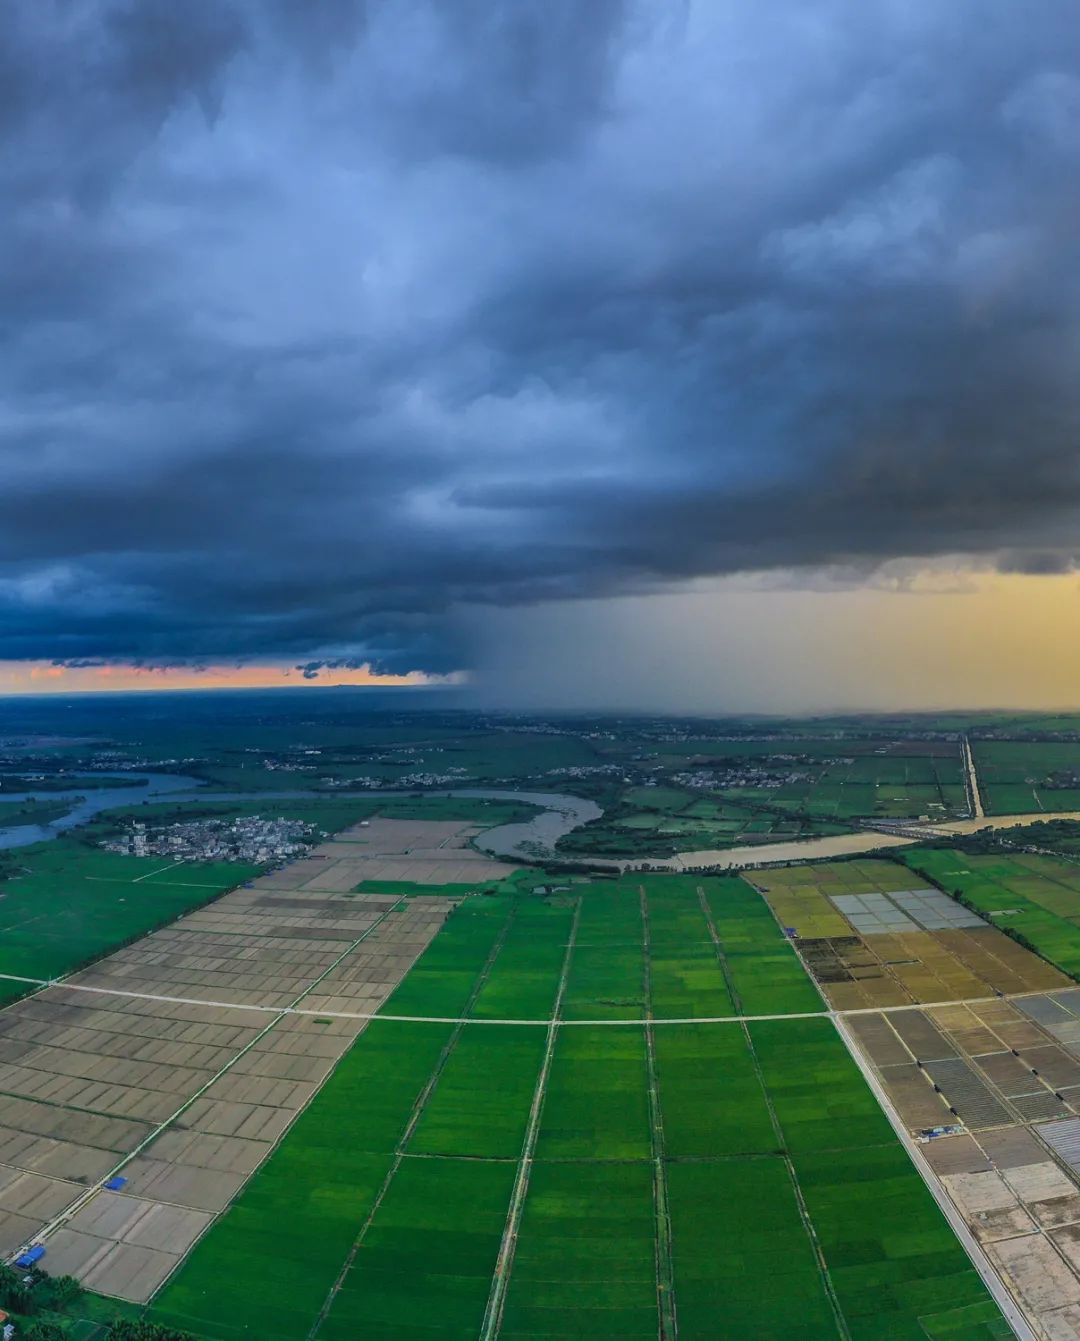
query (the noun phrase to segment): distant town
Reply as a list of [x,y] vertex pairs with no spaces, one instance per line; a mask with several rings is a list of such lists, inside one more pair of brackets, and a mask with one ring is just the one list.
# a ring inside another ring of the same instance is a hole
[[[734,788],[776,789],[805,781],[811,776],[808,771],[796,769],[781,771],[754,765],[746,765],[719,769],[683,771],[671,774],[671,781],[683,787],[711,791]],[[781,758],[791,756],[775,756]]]
[[296,820],[248,816],[226,821],[211,819],[178,822],[163,826],[153,826],[136,821],[119,836],[103,840],[101,846],[106,850],[126,855],[170,857],[179,860],[230,862],[235,860],[263,865],[285,860],[305,851],[320,835],[314,825]]

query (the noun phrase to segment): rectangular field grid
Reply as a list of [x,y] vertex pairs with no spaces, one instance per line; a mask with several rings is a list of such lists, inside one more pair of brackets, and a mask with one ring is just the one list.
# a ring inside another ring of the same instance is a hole
[[[925,1337],[938,1341],[996,1341],[1001,1318],[894,1138],[767,902],[739,878],[647,876],[583,884],[543,899],[507,892],[468,897],[507,873],[466,846],[474,829],[456,822],[374,821],[0,1014],[0,1220],[16,1248],[47,1227],[48,1264],[107,1294],[150,1304],[148,1316],[214,1341],[370,1338],[374,1341],[567,1341],[588,1336],[650,1339],[674,1322],[683,1341],[729,1334],[778,1341]],[[902,869],[891,883],[868,861],[825,870],[816,888],[784,893],[794,915],[833,937],[836,965],[851,983],[886,982],[909,1003],[906,937],[974,936],[918,960],[934,990],[982,956],[1005,978],[1019,971],[937,907]],[[948,1113],[909,1050],[921,1038],[955,1091],[958,1076],[1014,1107],[1050,1094],[984,1057],[963,1060],[947,1028],[914,1009],[895,1026],[867,1016],[860,1034],[898,1086],[901,1069]],[[885,958],[870,955],[838,908],[886,922]],[[408,898],[362,882],[408,880],[411,874],[459,891]],[[1039,1033],[1049,1067],[1073,1080],[1065,1043]],[[988,1156],[956,1147],[949,1164],[965,1177]],[[96,1187],[114,1169],[129,1180],[118,1192]],[[703,1021],[742,1014],[778,1016],[752,1023]],[[993,1028],[1037,1028],[1017,1013]],[[968,1043],[989,1024],[966,1020]]]
[[[900,1119],[920,1137],[919,1155],[941,1179],[944,1188],[1040,1337],[1066,1338],[1076,1335],[1080,1320],[1080,1152],[1080,1107],[1070,1099],[1080,1088],[1055,1090],[1055,1084],[1076,1078],[1077,1057],[1070,1055],[1071,1042],[1055,1042],[1053,1031],[1067,1030],[1071,1012],[1049,997],[1025,997],[1012,1002],[1002,1000],[941,1007],[928,1012],[899,1012],[850,1020],[850,1028],[868,1064],[875,1068]],[[925,1139],[929,1129],[950,1124],[961,1134]],[[898,1062],[889,1032],[910,1051],[908,1063]],[[916,1052],[944,1053],[943,1039],[952,1053],[916,1063]],[[1079,996],[1070,989],[1059,995],[1071,1005]],[[956,1111],[943,1118],[939,1115],[945,1102]]]
[[[300,862],[235,890],[67,979],[0,1011],[0,1210],[0,1247],[9,1252],[54,1226],[47,1239],[49,1265],[102,1292],[141,1302],[157,1289],[274,1147],[363,1029],[366,1015],[379,1009],[434,936],[455,903],[444,897],[304,891],[311,875]],[[386,820],[377,832],[383,850],[394,846],[394,823]],[[125,1182],[118,1192],[102,1191],[101,1182],[119,1172]],[[414,840],[424,827],[409,823],[397,843]]]
[[500,1332],[501,1341],[533,1341],[537,1337],[609,1337],[616,1341],[656,1341],[658,1321],[652,1179],[648,1164],[604,1161],[588,1163],[541,1163],[534,1167],[516,1250],[511,1285]]

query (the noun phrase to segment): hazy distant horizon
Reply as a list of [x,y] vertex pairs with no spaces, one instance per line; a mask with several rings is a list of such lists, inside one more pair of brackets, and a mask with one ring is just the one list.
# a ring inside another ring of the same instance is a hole
[[[843,704],[803,713],[727,708],[720,704],[710,710],[679,710],[642,704],[625,704],[608,708],[592,704],[573,706],[539,702],[515,707],[485,703],[467,690],[422,687],[376,688],[349,685],[333,686],[307,684],[293,687],[284,686],[185,688],[104,689],[0,692],[0,701],[28,704],[37,702],[59,710],[68,701],[170,698],[208,698],[239,699],[247,697],[277,696],[294,703],[300,711],[302,698],[338,699],[370,704],[374,710],[461,713],[475,716],[557,718],[632,717],[730,722],[805,722],[853,719],[911,719],[1002,715],[1009,717],[1080,716],[1080,703],[1028,707],[1000,704],[975,709],[958,703],[919,708],[900,706],[889,709],[870,709]],[[6,728],[0,722],[0,736]]]

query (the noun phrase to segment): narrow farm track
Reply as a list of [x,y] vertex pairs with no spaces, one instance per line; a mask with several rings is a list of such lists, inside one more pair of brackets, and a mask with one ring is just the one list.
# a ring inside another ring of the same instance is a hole
[[982,800],[974,757],[968,737],[965,735],[962,739],[962,748],[965,779],[969,802],[969,807],[972,819],[980,819],[985,817],[985,812]]
[[[845,1341],[851,1341],[851,1334],[843,1314],[823,1251],[814,1225],[809,1213],[794,1163],[785,1148],[783,1158],[789,1176],[802,1225],[813,1250],[824,1289],[834,1316],[838,1334]],[[784,1136],[771,1095],[767,1087],[750,1030],[744,1022],[742,1027],[756,1076],[761,1089],[772,1127],[779,1147],[784,1149]]]
[[651,946],[648,900],[645,889],[642,885],[639,890],[642,922],[644,1033],[648,1079],[648,1093],[655,1222],[655,1255],[660,1341],[674,1341],[678,1334],[677,1305],[675,1290],[672,1233],[662,1110],[660,1099],[654,1032],[652,1022]]
[[744,1020],[742,1027],[756,1077],[760,1086],[772,1128],[779,1148],[784,1150],[783,1157],[804,1231],[811,1245],[817,1264],[823,1287],[833,1313],[838,1335],[845,1341],[851,1341],[851,1335],[840,1305],[827,1263],[814,1225],[809,1213],[794,1163],[786,1150],[783,1130],[776,1113],[771,1094],[767,1086],[753,1039],[748,1026]]
[[[783,1157],[803,1227],[814,1253],[823,1287],[833,1313],[838,1335],[844,1341],[851,1341],[851,1335],[841,1308],[823,1251],[809,1213],[794,1164],[786,1149],[784,1134],[766,1083],[754,1042],[746,1017],[742,1015],[740,1023],[751,1061],[765,1104],[778,1149],[784,1152]],[[719,963],[735,1005],[741,1004],[732,982],[730,969],[714,919],[708,905],[703,887],[698,886],[698,897]]]
[[294,1008],[314,990],[393,913],[404,907],[407,901],[404,896],[383,911],[363,933],[352,941],[294,1000],[288,1008],[270,1008],[274,1016],[244,1046],[177,1109],[153,1128],[145,1138],[55,1217],[36,1232],[30,1241],[24,1243],[6,1259],[12,1261],[34,1243],[41,1242],[65,1223],[103,1189],[104,1185],[133,1161],[201,1098],[212,1085],[227,1073]]
[[[140,1000],[279,1015],[295,1015],[354,1020],[375,1020],[400,1023],[474,1024],[479,1026],[547,1028],[553,1025],[557,1028],[597,1027],[642,1028],[642,1019],[554,1019],[403,1015],[383,1013],[305,1009],[296,1004],[284,1007],[263,1006],[212,999],[166,995],[78,984],[64,978],[44,979],[0,973],[0,981],[12,981],[34,987],[35,991],[2,1004],[4,1009],[50,988],[61,987],[65,990]],[[654,1027],[844,1017],[885,1014],[916,1010],[924,1011],[959,1005],[977,1005],[1046,995],[1046,988],[971,998],[950,998],[885,1006],[872,1006],[833,1010],[705,1016],[653,1017],[649,1023]]]
[[[860,1072],[914,1168],[947,1221],[972,1264],[1019,1341],[1038,1341],[1026,1318],[983,1248],[950,1198],[941,1179],[924,1158],[874,1070],[865,1057],[845,1022],[846,1017],[870,1014],[888,1014],[899,1008],[885,1007],[877,1011],[864,1009],[841,1012],[827,1012],[851,1059]],[[933,1005],[985,1004],[989,1000],[1008,1000],[1042,994],[1038,991],[977,1000],[937,1003]],[[813,977],[796,943],[795,951],[807,974],[824,1000],[821,986]],[[932,1008],[919,1005],[918,1009]]]
[[532,1163],[534,1158],[557,1034],[557,1028],[567,985],[581,914],[580,897],[576,904],[554,1002],[552,1019],[548,1023],[544,1052],[534,1091],[520,1157],[480,1335],[481,1341],[495,1341],[500,1332],[513,1265],[521,1217],[528,1189]]
[[333,1283],[314,1322],[308,1332],[308,1341],[312,1341],[328,1315],[338,1294],[354,1263],[365,1238],[401,1166],[408,1146],[468,1020],[468,1016],[485,985],[505,943],[516,915],[516,908],[511,908],[473,985],[466,1003],[465,1014],[455,1022],[455,1027],[444,1045],[424,1086],[413,1105],[408,1119],[396,1146],[390,1168],[336,1278]]
[[133,878],[130,883],[135,884],[148,880],[155,876],[163,874],[185,864],[183,859],[172,862],[167,865]]
[[733,1005],[741,1018],[746,1018],[742,1009],[742,1000],[733,979],[730,967],[718,932],[712,912],[708,904],[704,887],[699,885],[696,892],[701,910],[718,958],[719,964]]
[[841,1019],[836,1018],[834,1024],[851,1057],[877,1101],[896,1136],[1015,1335],[1018,1341],[1039,1341],[1035,1333],[996,1269],[991,1263],[982,1244],[975,1239],[968,1224],[955,1206],[939,1176],[922,1156],[913,1138],[894,1107],[879,1079]]

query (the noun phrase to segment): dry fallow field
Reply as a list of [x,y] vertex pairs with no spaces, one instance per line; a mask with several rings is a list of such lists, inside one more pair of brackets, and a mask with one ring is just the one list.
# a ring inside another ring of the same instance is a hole
[[[474,829],[460,823],[374,820],[325,843],[291,866],[273,872],[0,1012],[0,1250],[7,1254],[30,1242],[45,1242],[49,1271],[72,1274],[97,1291],[141,1302],[149,1298],[267,1155],[355,1039],[434,936],[453,904],[453,898],[349,893],[365,879],[487,883],[513,870],[465,846]],[[119,1191],[103,1187],[117,1175],[125,1180]]]

